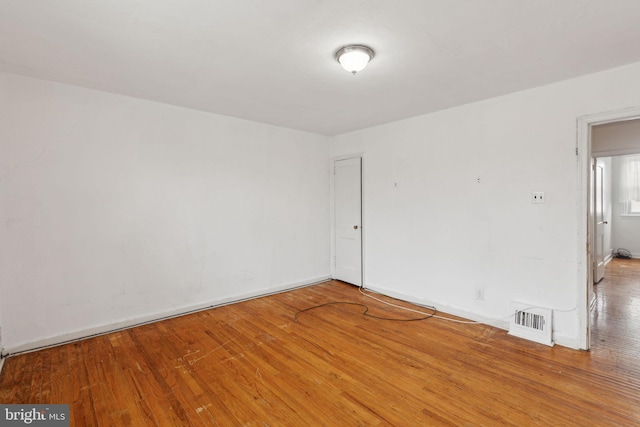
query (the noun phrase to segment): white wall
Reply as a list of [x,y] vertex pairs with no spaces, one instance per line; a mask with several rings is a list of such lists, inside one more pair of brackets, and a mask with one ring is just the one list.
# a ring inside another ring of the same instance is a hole
[[1,285],[0,287],[0,372],[2,367],[3,348],[4,350],[3,341],[3,325],[4,325],[2,313],[2,305],[1,301],[3,300]]
[[[556,309],[554,335],[556,342],[573,347],[578,347],[578,295],[586,291],[578,276],[578,268],[583,259],[585,245],[577,241],[579,221],[578,163],[576,153],[576,119],[580,116],[621,109],[640,104],[640,63],[628,66],[344,135],[332,139],[331,157],[364,152],[365,278],[367,286],[417,301],[426,302],[475,318],[500,318],[509,314],[511,299]],[[546,204],[531,204],[532,191],[545,191]],[[485,301],[477,301],[474,297],[477,288],[484,289]]]
[[86,89],[0,73],[0,242],[0,308],[4,347],[13,351],[163,315],[325,279],[330,275],[328,146],[326,137]]
[[[0,74],[0,321],[5,349],[15,350],[121,324],[319,280],[329,275],[329,138],[196,111],[7,74]],[[576,276],[583,246],[578,241],[578,164],[575,157],[576,117],[640,105],[640,63],[621,68],[331,138],[331,157],[364,152],[365,279],[368,286],[477,318],[497,318],[508,314],[510,299],[556,308],[555,341],[574,347],[578,337],[577,296],[584,288]],[[531,191],[546,191],[546,204],[531,204]],[[485,289],[485,301],[473,299],[477,288]]]
[[640,258],[640,216],[633,216],[623,215],[622,206],[619,202],[620,198],[620,181],[621,157],[612,157],[613,191],[612,229],[612,244],[614,252],[621,247],[630,251],[633,258]]

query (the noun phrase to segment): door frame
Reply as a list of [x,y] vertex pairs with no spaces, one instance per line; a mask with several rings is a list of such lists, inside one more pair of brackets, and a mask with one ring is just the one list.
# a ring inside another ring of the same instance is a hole
[[335,224],[335,181],[334,166],[336,161],[359,158],[361,167],[360,174],[361,191],[360,193],[361,201],[360,205],[361,217],[360,229],[361,243],[361,287],[365,287],[366,274],[365,261],[366,260],[365,253],[366,232],[367,230],[365,214],[365,157],[363,152],[332,157],[329,164],[330,172],[330,254],[331,276],[335,277],[335,270],[336,246],[335,233],[336,229]]
[[[577,119],[577,133],[576,154],[578,158],[578,230],[577,236],[578,272],[577,300],[578,322],[578,349],[590,350],[590,287],[593,283],[593,264],[594,260],[593,249],[594,223],[590,216],[590,207],[592,203],[591,184],[593,180],[591,135],[592,127],[598,125],[633,120],[640,118],[640,107],[633,107],[625,109],[590,115],[582,116]],[[610,155],[625,154],[621,153],[597,152],[598,157]]]

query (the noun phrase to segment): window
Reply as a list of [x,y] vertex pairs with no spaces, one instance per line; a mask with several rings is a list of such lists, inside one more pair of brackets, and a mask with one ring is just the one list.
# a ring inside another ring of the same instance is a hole
[[622,215],[635,215],[640,216],[640,155],[630,155],[621,157],[620,196],[620,201],[622,205]]

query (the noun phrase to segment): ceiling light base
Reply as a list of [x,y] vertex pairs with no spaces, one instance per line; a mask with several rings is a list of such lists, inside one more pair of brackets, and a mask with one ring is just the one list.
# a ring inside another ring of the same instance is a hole
[[335,54],[335,58],[341,65],[344,69],[354,75],[366,67],[371,59],[375,56],[375,52],[370,47],[362,45],[350,45],[340,48]]

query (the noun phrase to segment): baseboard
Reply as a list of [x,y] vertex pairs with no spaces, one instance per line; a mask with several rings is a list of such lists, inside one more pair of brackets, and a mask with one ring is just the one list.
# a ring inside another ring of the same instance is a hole
[[2,359],[18,354],[29,352],[64,344],[96,336],[110,333],[158,321],[181,316],[204,310],[288,291],[317,284],[332,279],[329,275],[311,278],[307,280],[233,296],[223,298],[203,303],[187,306],[121,321],[85,329],[74,331],[60,335],[23,343],[3,350]]
[[580,350],[580,347],[578,341],[575,337],[571,337],[559,334],[554,332],[553,337],[554,344],[576,350]]
[[501,329],[508,330],[509,328],[509,319],[492,319],[454,307],[445,305],[431,301],[400,293],[391,290],[376,286],[367,285],[366,288],[385,295],[404,301],[424,306],[435,306],[439,312],[448,314],[477,322],[494,326]]
[[[640,259],[640,253],[630,253],[630,258],[633,259]],[[611,259],[616,258],[615,256],[612,256]],[[605,263],[607,262],[605,259]],[[623,257],[622,259],[624,259]]]
[[[441,312],[467,319],[492,326],[505,330],[509,330],[509,320],[505,318],[501,319],[492,319],[454,307],[448,306],[431,301],[400,293],[380,287],[368,285],[365,288],[391,297],[419,305],[428,306],[434,306]],[[573,349],[579,349],[579,343],[575,337],[570,337],[558,334],[554,331],[552,337],[554,343],[561,346]]]
[[0,374],[2,373],[2,369],[5,361],[5,357],[0,357]]

